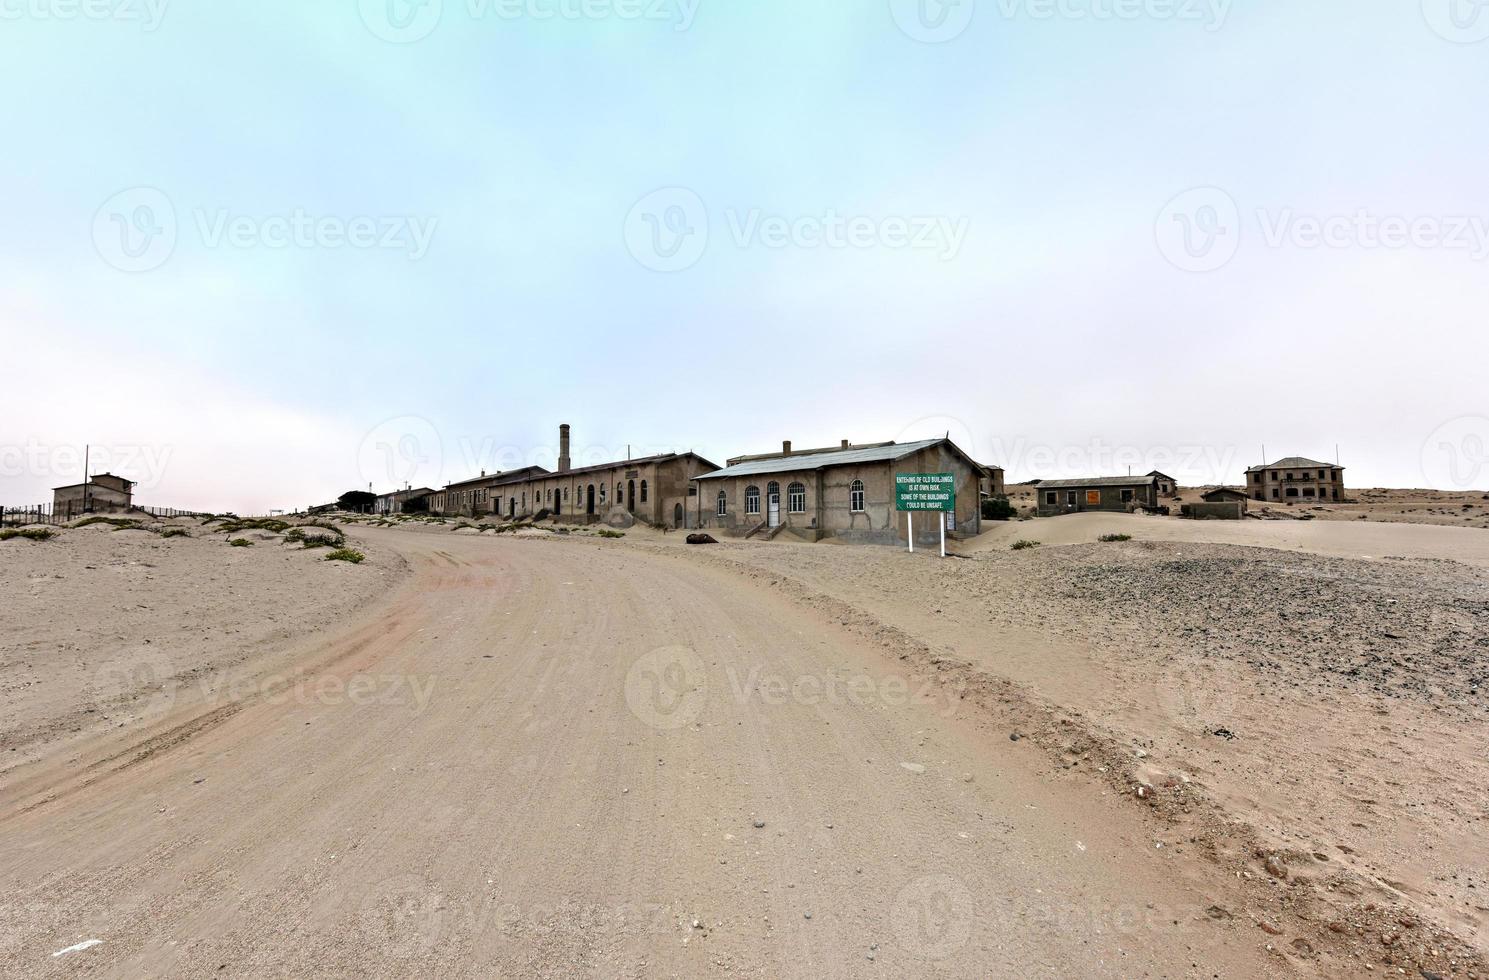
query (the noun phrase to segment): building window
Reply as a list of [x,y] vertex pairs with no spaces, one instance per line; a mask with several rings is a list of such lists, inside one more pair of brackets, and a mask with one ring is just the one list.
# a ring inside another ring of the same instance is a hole
[[1097,506],[1101,504],[1102,495],[1100,490],[1088,490],[1086,493],[1086,505]]
[[745,493],[745,511],[746,515],[758,515],[760,512],[760,492],[758,486],[751,485],[746,488]]
[[1123,503],[1132,502],[1134,498],[1134,491],[1131,489],[1123,489],[1121,492],[1121,498]]
[[564,500],[566,501],[570,499],[570,488],[564,488],[563,492]]
[[865,509],[865,500],[864,485],[862,481],[855,479],[850,486],[850,512],[863,512]]
[[806,489],[804,485],[798,482],[788,485],[788,507],[790,513],[806,513]]
[[1046,491],[1045,498],[1047,506],[1058,506],[1058,495],[1056,491]]
[[716,512],[718,517],[725,517],[727,513],[727,500],[725,490],[720,490],[717,495],[716,506]]
[[602,483],[599,488],[599,502],[602,506],[606,503],[607,487],[608,486]]
[[1075,506],[1077,503],[1077,491],[1073,490],[1066,491],[1066,502],[1068,506]]
[[648,487],[647,480],[643,479],[640,483],[640,502],[646,503],[648,499]]

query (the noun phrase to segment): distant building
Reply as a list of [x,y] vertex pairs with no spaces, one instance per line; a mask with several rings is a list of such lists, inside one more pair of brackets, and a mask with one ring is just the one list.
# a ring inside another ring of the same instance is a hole
[[1152,474],[1144,476],[1112,477],[1054,480],[1044,480],[1037,486],[1038,512],[1041,516],[1050,516],[1088,511],[1130,512],[1143,507],[1158,507],[1160,477]]
[[941,521],[949,533],[974,535],[980,532],[980,482],[987,477],[985,469],[947,438],[904,443],[885,442],[854,446],[845,440],[835,449],[793,450],[790,441],[783,443],[781,452],[732,458],[726,468],[694,478],[699,490],[696,502],[698,526],[737,534],[780,533],[777,529],[813,541],[829,537],[852,543],[903,544],[907,539],[905,514],[896,509],[895,475],[899,473],[953,473],[955,482],[955,512],[918,512],[913,519],[917,541],[929,544],[939,539]]
[[560,425],[558,469],[552,472],[538,465],[454,483],[428,497],[431,514],[477,517],[491,515],[507,519],[530,518],[544,511],[559,521],[584,524],[617,518],[642,520],[653,525],[675,528],[693,527],[689,522],[698,509],[688,505],[697,491],[692,479],[719,467],[694,453],[667,453],[576,468],[570,466],[570,426]]
[[423,505],[427,504],[427,498],[436,491],[427,488],[406,489],[378,495],[374,508],[374,513],[383,516],[425,509]]
[[1340,501],[1344,495],[1343,467],[1302,457],[1288,457],[1268,465],[1250,467],[1247,471],[1247,491],[1252,499],[1262,501],[1295,502],[1301,500],[1319,500]]
[[983,495],[989,497],[999,497],[1006,496],[1005,473],[1004,468],[993,465],[985,465],[983,468],[986,475],[980,479],[980,490]]
[[1245,517],[1249,499],[1246,492],[1238,489],[1221,487],[1211,490],[1201,495],[1202,501],[1198,503],[1186,503],[1182,505],[1181,512],[1182,516],[1197,519],[1241,520]]
[[1146,475],[1157,478],[1157,493],[1159,497],[1165,497],[1169,498],[1178,496],[1179,492],[1178,481],[1164,473],[1155,470]]
[[1248,499],[1247,493],[1239,489],[1227,487],[1221,487],[1209,491],[1201,495],[1203,500],[1210,503],[1239,501],[1244,504]]
[[84,483],[54,488],[53,513],[65,518],[86,513],[112,513],[131,509],[134,482],[108,473],[100,473]]

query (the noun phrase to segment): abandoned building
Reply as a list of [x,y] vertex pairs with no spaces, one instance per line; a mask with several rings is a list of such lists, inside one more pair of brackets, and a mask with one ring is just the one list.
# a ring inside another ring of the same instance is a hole
[[1037,489],[1039,516],[1050,516],[1087,511],[1108,511],[1125,512],[1158,506],[1160,476],[1151,474],[1142,476],[1091,478],[1041,481]]
[[693,452],[669,453],[574,468],[570,464],[570,425],[562,424],[559,431],[559,455],[555,472],[537,465],[453,483],[428,498],[431,514],[473,517],[494,516],[511,520],[529,518],[544,512],[562,522],[583,523],[632,519],[670,528],[692,527],[687,522],[694,478],[719,467]]
[[1219,487],[1202,494],[1200,503],[1184,503],[1181,508],[1181,516],[1198,519],[1214,519],[1237,520],[1243,519],[1247,512],[1249,498],[1243,490],[1226,487]]
[[113,513],[131,509],[134,482],[108,473],[100,473],[83,483],[54,488],[53,513],[66,517],[86,513]]
[[388,515],[421,511],[426,509],[428,497],[436,492],[430,488],[411,488],[377,495],[373,512],[379,515]]
[[994,465],[984,465],[983,468],[986,474],[979,482],[980,491],[983,497],[1006,497],[1005,471],[1002,467]]
[[1157,479],[1157,495],[1160,497],[1171,498],[1179,495],[1179,485],[1176,479],[1160,471],[1155,470],[1146,474]]
[[1247,490],[1253,500],[1296,502],[1302,500],[1316,500],[1341,501],[1344,496],[1344,467],[1301,457],[1287,457],[1269,465],[1255,466],[1247,470]]
[[917,543],[931,544],[938,540],[942,520],[949,535],[974,535],[980,532],[980,484],[988,475],[985,468],[946,438],[899,444],[890,442],[854,446],[844,439],[837,448],[793,451],[790,441],[783,443],[781,452],[728,459],[726,467],[694,478],[699,490],[694,500],[696,526],[744,536],[775,535],[786,531],[810,542],[829,537],[853,543],[904,544],[907,539],[905,514],[896,509],[895,480],[896,473],[953,473],[955,481],[955,510],[947,513],[919,512],[913,518]]

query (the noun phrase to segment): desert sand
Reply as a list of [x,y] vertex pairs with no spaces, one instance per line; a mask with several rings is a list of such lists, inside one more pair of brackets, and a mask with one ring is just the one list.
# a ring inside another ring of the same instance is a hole
[[84,528],[42,542],[0,541],[0,595],[14,625],[0,649],[6,765],[0,771],[1,967],[7,975],[341,974],[583,976],[1487,976],[1489,888],[1489,577],[1483,531],[1360,522],[1200,522],[1084,514],[998,526],[947,560],[889,549],[729,541],[702,548],[639,526],[616,539],[531,528],[514,535],[429,523],[345,528],[366,563],[338,564],[273,537],[239,550],[202,527],[188,539]]

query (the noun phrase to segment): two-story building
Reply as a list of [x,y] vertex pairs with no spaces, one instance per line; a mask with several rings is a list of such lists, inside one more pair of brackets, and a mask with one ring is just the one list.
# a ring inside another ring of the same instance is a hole
[[1270,464],[1252,467],[1247,470],[1247,492],[1252,499],[1260,501],[1295,502],[1306,500],[1338,502],[1344,498],[1344,467],[1301,457],[1287,457]]

